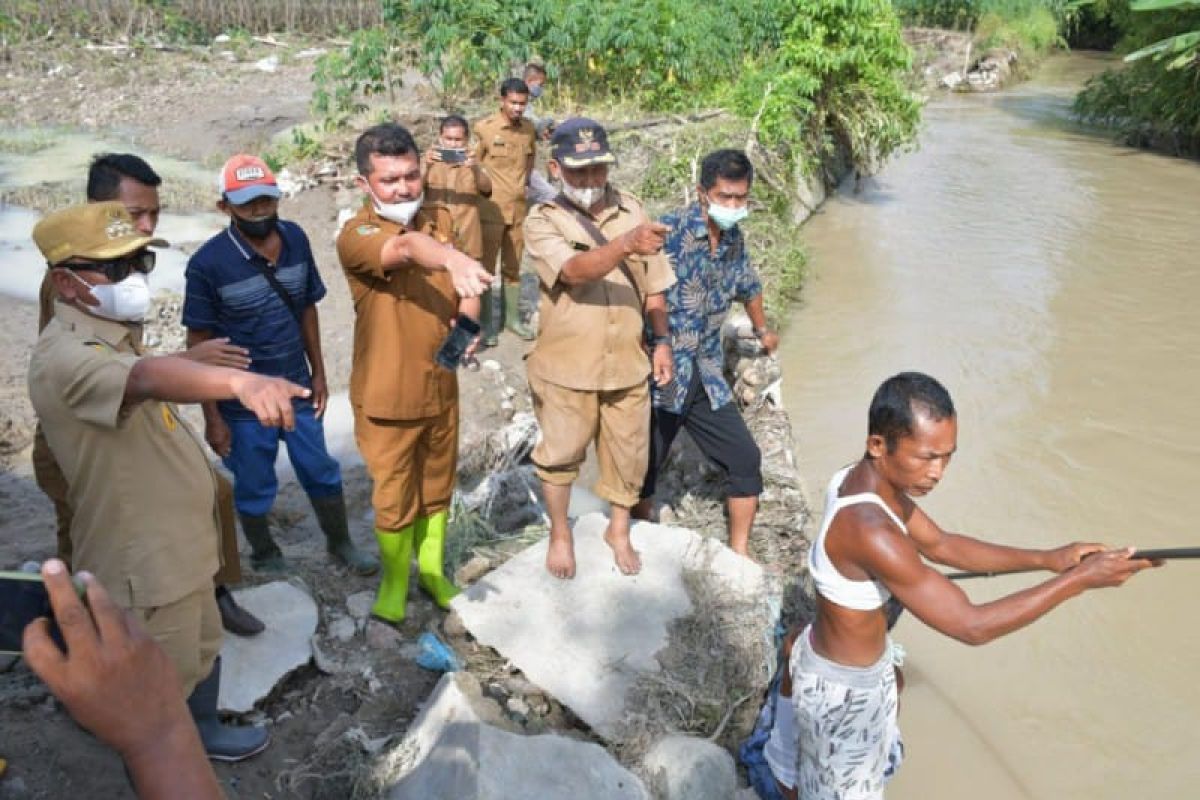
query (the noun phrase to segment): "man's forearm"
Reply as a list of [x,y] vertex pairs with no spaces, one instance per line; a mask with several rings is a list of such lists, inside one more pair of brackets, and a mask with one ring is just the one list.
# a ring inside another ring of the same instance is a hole
[[127,380],[124,404],[128,406],[150,399],[168,402],[187,403],[233,399],[235,395],[234,386],[236,381],[245,376],[245,372],[229,368],[202,365],[178,356],[159,356],[140,359],[134,365]]
[[958,569],[985,572],[997,572],[1022,569],[1043,569],[1047,567],[1045,551],[1006,546],[984,541],[965,535],[953,533],[944,533],[938,548],[922,553],[936,562]]
[[759,331],[767,329],[767,322],[762,294],[760,293],[749,300],[743,305],[754,329]]
[[381,263],[386,271],[414,266],[427,269],[444,269],[448,260],[456,251],[425,234],[417,232],[404,232],[387,241],[381,253]]
[[656,338],[669,336],[669,325],[667,304],[664,293],[658,293],[647,296],[645,303],[645,311],[653,334]]
[[311,304],[303,312],[301,323],[301,331],[305,352],[308,359],[311,372],[313,376],[324,376],[325,372],[320,339],[318,311],[315,304]]

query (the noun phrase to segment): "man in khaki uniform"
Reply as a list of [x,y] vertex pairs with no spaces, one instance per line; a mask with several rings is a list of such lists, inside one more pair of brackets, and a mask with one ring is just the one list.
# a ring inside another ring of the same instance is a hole
[[[129,153],[103,153],[94,157],[89,166],[86,188],[87,202],[120,201],[129,213],[136,230],[146,236],[153,236],[161,210],[158,189],[162,179],[142,158]],[[236,635],[249,636],[265,630],[263,623],[237,603],[227,587],[242,582],[233,505],[232,485],[220,473],[214,472],[221,525],[222,565],[213,580],[223,628]],[[36,483],[52,502],[56,509],[57,556],[70,566],[72,559],[70,533],[72,513],[67,501],[69,486],[48,445],[40,421],[35,431],[32,459]],[[223,339],[208,342],[184,352],[181,356],[210,365],[243,368],[250,363],[245,350]],[[57,295],[51,275],[48,271],[39,290],[39,335],[53,317]],[[141,323],[133,325],[133,334],[140,345]]]
[[67,479],[69,507],[75,510],[70,531],[75,567],[93,573],[120,605],[133,611],[176,664],[205,748],[213,759],[240,760],[263,750],[269,738],[265,729],[222,726],[215,712],[220,678],[220,619],[211,586],[219,564],[216,488],[203,446],[170,403],[236,398],[253,408],[265,424],[292,425],[291,398],[308,391],[291,383],[234,369],[209,367],[175,356],[140,358],[136,322],[144,318],[151,298],[145,274],[154,267],[154,253],[146,248],[167,244],[139,233],[120,201],[75,206],[49,215],[36,225],[32,235],[48,263],[58,298],[52,319],[40,336],[30,363],[30,398],[45,427],[46,441]]
[[404,620],[410,563],[416,547],[421,586],[444,608],[458,591],[442,574],[444,540],[456,469],[458,420],[456,374],[437,365],[433,359],[466,299],[480,296],[492,278],[477,261],[429,236],[434,222],[422,212],[421,154],[407,130],[393,123],[368,128],[356,142],[357,183],[369,196],[362,209],[342,227],[336,246],[351,291],[356,314],[350,390],[357,444],[373,480],[373,504],[383,575],[372,614],[391,623]]
[[[456,248],[474,259],[483,258],[482,228],[480,218],[480,201],[491,194],[492,184],[489,176],[472,154],[466,150],[469,134],[467,121],[461,116],[449,115],[440,122],[438,146],[429,148],[425,153],[424,196],[422,212],[434,220],[436,229],[435,238]],[[463,156],[463,161],[445,161],[442,156],[443,151]]]
[[[666,227],[649,221],[636,198],[607,184],[609,166],[615,162],[604,129],[592,120],[579,118],[567,120],[553,133],[550,175],[561,181],[562,193],[551,203],[538,204],[525,222],[525,238],[540,281],[540,331],[526,367],[541,436],[531,456],[542,482],[551,528],[546,568],[558,578],[573,578],[575,565],[572,536],[567,517],[570,489],[584,460],[588,443],[594,439],[600,474],[595,493],[611,503],[610,522],[605,537],[623,574],[636,574],[641,562],[629,539],[630,509],[637,501],[648,459],[650,410],[648,376],[662,386],[671,379],[672,369],[664,291],[675,283],[669,260],[661,253]],[[646,357],[644,314],[653,333],[651,360]]]
[[501,108],[496,113],[477,122],[473,130],[477,141],[474,155],[490,177],[492,185],[490,201],[481,203],[480,213],[483,230],[483,266],[492,271],[500,258],[502,282],[492,289],[500,292],[501,319],[490,320],[491,298],[484,298],[484,331],[488,344],[494,344],[496,334],[506,326],[523,339],[533,338],[531,332],[521,324],[518,311],[520,266],[524,247],[522,224],[526,215],[526,187],[536,154],[536,132],[533,123],[523,116],[529,97],[528,86],[520,78],[508,78],[500,84]]

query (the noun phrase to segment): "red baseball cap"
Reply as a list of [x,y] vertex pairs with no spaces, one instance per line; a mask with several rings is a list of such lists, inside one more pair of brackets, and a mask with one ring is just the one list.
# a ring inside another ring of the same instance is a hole
[[275,177],[266,163],[258,157],[246,154],[239,154],[230,158],[222,168],[218,181],[219,189],[223,197],[234,205],[242,205],[260,197],[281,198],[281,192],[277,185]]

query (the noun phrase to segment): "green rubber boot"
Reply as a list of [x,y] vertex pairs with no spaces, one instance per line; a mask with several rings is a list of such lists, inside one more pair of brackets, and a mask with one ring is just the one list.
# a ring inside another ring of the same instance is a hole
[[443,510],[430,516],[418,519],[414,524],[414,534],[419,572],[419,583],[422,589],[427,592],[438,606],[443,609],[448,609],[450,601],[459,594],[459,590],[443,573],[444,547],[448,516],[448,512]]
[[521,339],[529,342],[535,338],[534,332],[521,320],[519,308],[520,300],[520,283],[505,283],[502,288],[504,309],[504,324],[507,329]]
[[413,548],[413,524],[399,531],[387,531],[376,529],[375,534],[379,545],[382,567],[382,575],[375,603],[372,608],[372,615],[388,622],[399,623],[405,619],[409,577],[409,571]]
[[359,576],[367,576],[375,574],[379,569],[379,562],[371,555],[357,548],[353,543],[349,534],[344,498],[342,494],[321,497],[309,497],[320,527],[327,538],[327,552]]
[[267,517],[244,514],[238,514],[244,535],[252,549],[251,564],[256,571],[268,573],[286,573],[287,567],[281,551],[271,536]]

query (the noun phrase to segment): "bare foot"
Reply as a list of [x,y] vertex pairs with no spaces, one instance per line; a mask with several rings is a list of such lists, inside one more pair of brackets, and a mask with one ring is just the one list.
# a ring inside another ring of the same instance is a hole
[[626,575],[635,575],[639,573],[641,568],[640,556],[637,550],[633,548],[627,526],[620,532],[615,532],[611,521],[603,538],[613,551],[616,563],[621,572]]
[[576,565],[572,539],[569,530],[565,535],[555,536],[552,530],[546,558],[546,569],[555,577],[561,579],[572,579],[575,575]]

